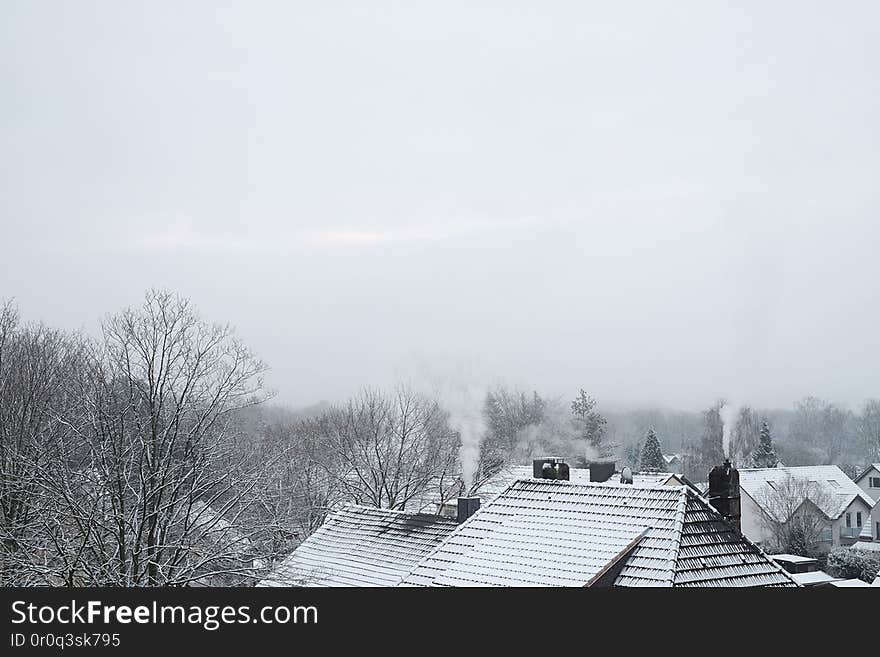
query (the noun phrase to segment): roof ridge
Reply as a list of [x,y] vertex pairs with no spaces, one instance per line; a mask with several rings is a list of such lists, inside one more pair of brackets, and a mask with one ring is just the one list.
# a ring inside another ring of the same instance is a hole
[[682,536],[688,496],[689,494],[689,487],[681,487],[681,491],[675,515],[675,532],[673,541],[674,545],[674,556],[669,583],[670,587],[674,587],[678,571],[678,564],[680,557]]
[[427,518],[434,517],[440,520],[445,520],[455,523],[454,519],[438,514],[426,513],[419,511],[412,511],[397,509],[391,509],[383,507],[377,507],[355,503],[348,503],[339,509],[339,511],[347,511],[352,509],[356,509],[385,514],[392,514],[412,516],[422,516]]

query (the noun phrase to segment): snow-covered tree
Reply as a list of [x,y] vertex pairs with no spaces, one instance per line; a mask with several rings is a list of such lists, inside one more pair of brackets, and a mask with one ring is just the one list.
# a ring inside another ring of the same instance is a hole
[[655,431],[652,427],[647,433],[645,442],[641,456],[641,469],[645,471],[665,471],[665,463],[659,441]]
[[742,406],[739,410],[730,435],[729,456],[734,463],[750,466],[753,454],[756,450],[760,441],[761,422],[758,416],[750,406]]
[[775,551],[808,556],[814,556],[820,552],[824,536],[831,528],[831,521],[824,510],[833,506],[832,496],[815,482],[803,477],[796,477],[786,474],[782,479],[775,481],[773,487],[765,486],[759,496],[759,503],[765,511],[760,520],[772,536],[770,543]]
[[874,554],[857,550],[850,547],[842,547],[831,550],[827,560],[827,568],[830,575],[848,579],[861,579],[869,584],[880,574],[880,557]]
[[773,445],[771,432],[768,424],[765,419],[762,423],[759,435],[759,443],[752,455],[752,466],[760,468],[769,468],[776,467],[779,461],[774,449]]
[[607,422],[606,418],[595,410],[596,401],[582,389],[571,405],[573,424],[576,435],[587,443],[589,452],[594,456],[605,457],[610,455],[610,446],[604,443],[604,438]]
[[698,476],[703,477],[713,467],[723,462],[725,456],[723,444],[723,422],[721,412],[725,402],[720,400],[703,412],[704,432],[698,447],[698,457],[700,474]]

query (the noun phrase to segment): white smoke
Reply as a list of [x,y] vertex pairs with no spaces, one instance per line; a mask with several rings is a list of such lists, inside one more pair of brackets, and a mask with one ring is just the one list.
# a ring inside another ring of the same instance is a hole
[[480,445],[487,428],[483,412],[488,387],[470,381],[466,382],[448,377],[439,381],[435,381],[435,392],[440,404],[449,412],[449,421],[451,428],[457,432],[460,440],[459,457],[462,469],[462,476],[466,491],[470,490],[475,483],[480,460]]
[[459,457],[465,490],[469,491],[475,483],[480,461],[480,446],[487,429],[483,409],[489,388],[488,384],[481,383],[485,378],[480,376],[473,361],[465,363],[450,358],[442,371],[421,362],[416,362],[409,366],[410,373],[409,377],[416,386],[435,399],[449,414],[449,426],[460,435]]
[[[483,436],[486,430],[486,425],[482,411],[482,402],[485,398],[485,392],[480,394],[473,390],[474,395],[468,394],[464,395],[455,403],[450,404],[448,400],[443,400],[450,410],[450,426],[459,433],[460,439],[459,456],[462,468],[462,476],[466,491],[470,491],[475,482],[480,460],[480,447]],[[475,402],[478,397],[481,401]]]
[[722,444],[724,455],[728,460],[731,456],[731,437],[733,428],[735,424],[739,405],[729,401],[724,401],[719,411],[723,424]]

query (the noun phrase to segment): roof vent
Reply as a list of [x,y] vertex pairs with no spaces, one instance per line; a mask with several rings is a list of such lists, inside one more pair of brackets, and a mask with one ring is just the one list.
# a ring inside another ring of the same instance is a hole
[[620,484],[633,484],[633,475],[632,471],[630,467],[626,466],[623,469],[620,476]]

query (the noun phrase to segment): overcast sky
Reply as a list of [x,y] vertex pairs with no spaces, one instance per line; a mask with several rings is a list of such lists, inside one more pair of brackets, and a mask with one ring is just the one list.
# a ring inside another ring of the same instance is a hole
[[723,395],[754,404],[787,406],[808,392],[852,405],[880,393],[880,180],[879,4],[813,2],[463,2],[14,2],[0,6],[0,297],[16,297],[24,317],[94,332],[102,315],[138,301],[149,286],[169,287],[192,299],[208,319],[229,321],[272,368],[270,380],[282,401],[298,404],[343,397],[364,384],[384,384],[403,372],[452,368],[569,397],[582,386],[606,404],[658,403],[696,409]]

